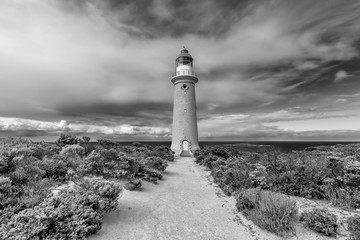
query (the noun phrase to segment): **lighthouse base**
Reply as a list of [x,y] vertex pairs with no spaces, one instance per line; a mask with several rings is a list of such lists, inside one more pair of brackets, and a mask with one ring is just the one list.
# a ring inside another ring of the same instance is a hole
[[193,143],[193,144],[189,141],[185,139],[184,139],[177,144],[173,142],[170,149],[176,153],[174,155],[178,157],[193,157],[195,151],[200,149],[199,145],[197,143]]

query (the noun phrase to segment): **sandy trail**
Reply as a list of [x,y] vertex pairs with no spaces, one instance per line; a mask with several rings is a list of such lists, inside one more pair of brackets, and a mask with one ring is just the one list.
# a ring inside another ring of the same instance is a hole
[[246,229],[245,227],[237,223],[234,212],[235,210],[234,198],[224,196],[207,178],[202,167],[196,165],[193,158],[177,158],[175,161],[170,163],[164,174],[164,179],[156,185],[149,183],[144,183],[144,190],[140,192],[135,192],[125,191],[119,202],[118,210],[109,214],[105,218],[101,231],[87,239],[100,240],[110,240],[114,239],[139,240],[184,239],[188,240],[193,239],[197,239],[246,240],[256,239]]

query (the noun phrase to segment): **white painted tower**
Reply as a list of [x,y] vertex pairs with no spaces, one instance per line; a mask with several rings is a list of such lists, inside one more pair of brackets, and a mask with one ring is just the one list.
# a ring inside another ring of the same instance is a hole
[[195,85],[198,81],[198,79],[195,75],[193,69],[193,59],[188,50],[184,48],[176,58],[175,65],[175,74],[170,81],[174,84],[174,96],[173,115],[172,138],[171,148],[175,153],[176,156],[192,156],[196,149],[200,149],[198,142],[197,113],[196,112]]

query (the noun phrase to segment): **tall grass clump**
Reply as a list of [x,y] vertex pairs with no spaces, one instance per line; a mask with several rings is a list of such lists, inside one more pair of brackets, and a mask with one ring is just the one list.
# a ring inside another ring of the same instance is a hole
[[360,208],[360,189],[359,189],[352,187],[341,187],[327,186],[323,188],[326,195],[330,202],[335,206],[345,207],[350,208]]
[[236,204],[237,209],[243,213],[246,217],[260,227],[277,234],[283,236],[291,234],[294,230],[294,223],[296,219],[297,209],[296,202],[285,195],[280,193],[276,193],[269,191],[257,189],[251,188],[253,189],[248,189],[239,193],[236,198],[237,203]]

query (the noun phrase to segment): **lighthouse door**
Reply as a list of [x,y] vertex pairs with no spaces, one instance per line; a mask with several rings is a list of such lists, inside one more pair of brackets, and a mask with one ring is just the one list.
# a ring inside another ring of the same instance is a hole
[[189,142],[186,140],[185,139],[182,143],[182,147],[180,156],[185,157],[190,157],[191,155],[189,149],[190,151],[189,146]]

